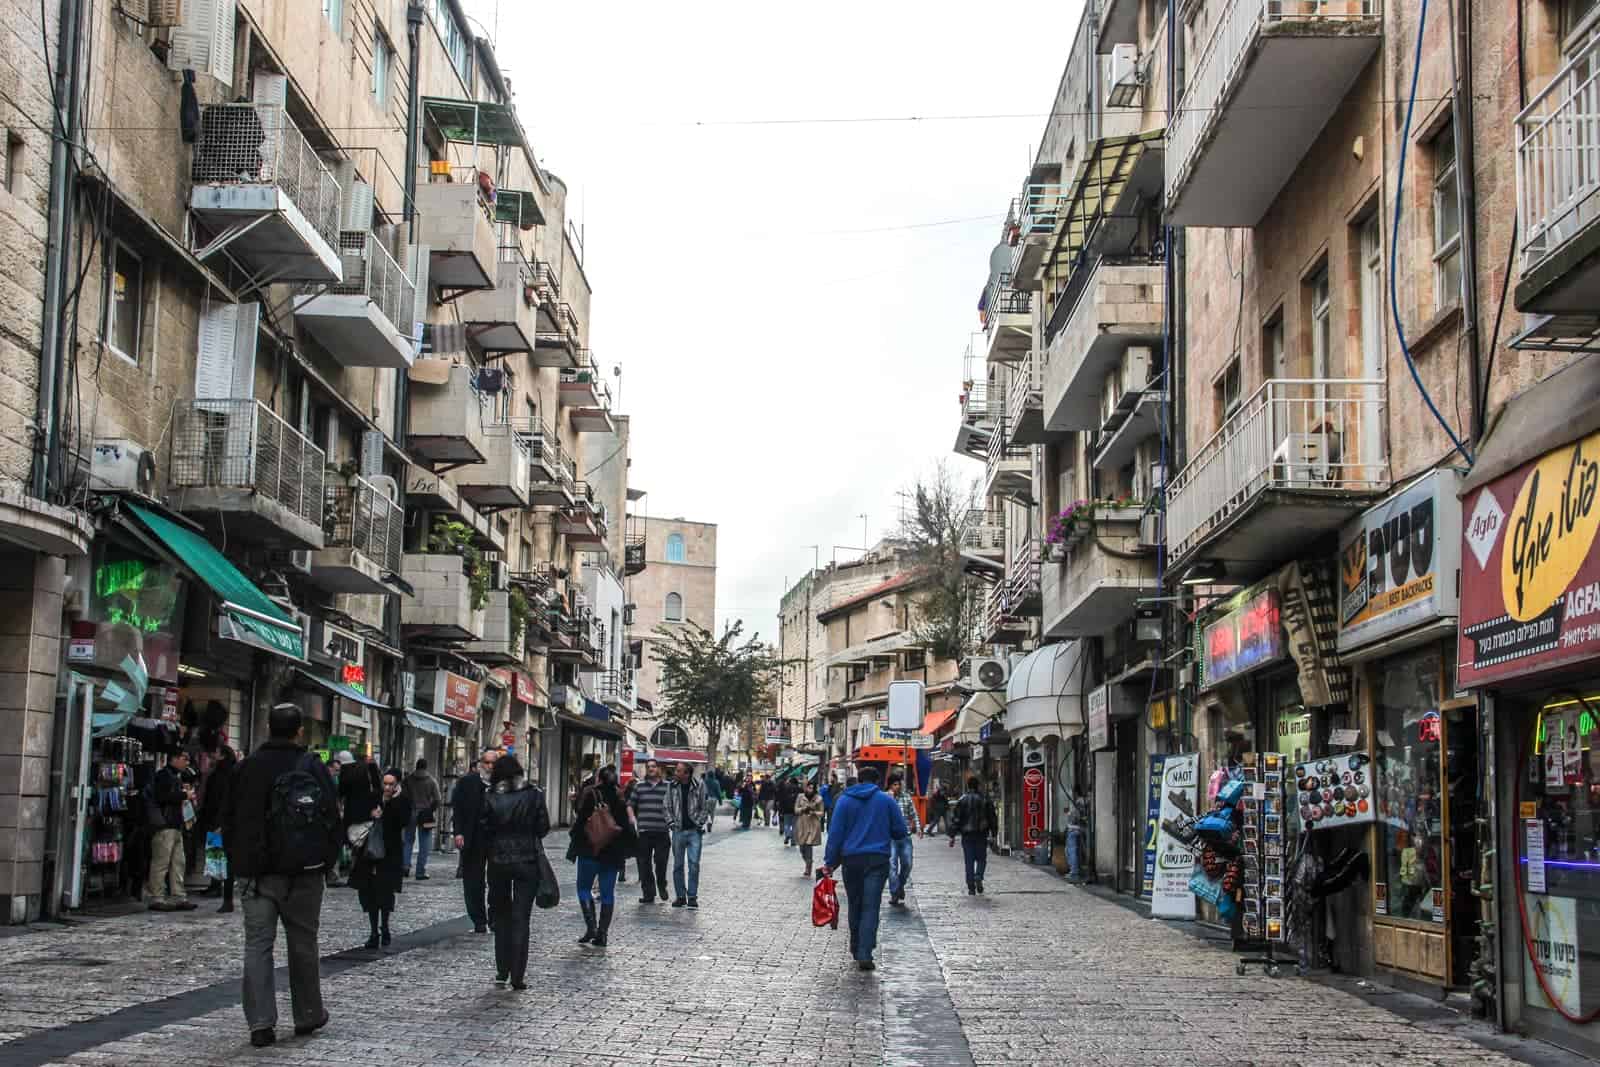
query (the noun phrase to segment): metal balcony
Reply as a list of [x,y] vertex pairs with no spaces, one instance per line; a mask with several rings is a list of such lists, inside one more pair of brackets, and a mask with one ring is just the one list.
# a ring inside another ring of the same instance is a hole
[[1545,89],[1534,97],[1516,120],[1517,156],[1518,230],[1521,241],[1521,274],[1515,290],[1515,306],[1523,312],[1583,316],[1588,322],[1587,333],[1595,333],[1600,307],[1600,217],[1600,37],[1596,37],[1570,58]]
[[1021,197],[1014,201],[1005,228],[1005,239],[1014,249],[1010,273],[1014,288],[1036,292],[1042,286],[1038,273],[1056,228],[1067,190],[1065,184],[1027,184]]
[[203,105],[191,165],[190,211],[208,240],[194,250],[202,261],[223,250],[251,276],[256,285],[287,281],[337,282],[341,277],[337,221],[341,195],[339,183],[280,105],[234,103]]
[[452,553],[406,553],[402,561],[402,576],[414,588],[415,596],[402,600],[401,626],[408,638],[458,642],[479,640],[483,636],[486,613],[483,608],[473,609],[470,577],[466,574],[464,558]]
[[980,323],[984,333],[985,358],[987,362],[1013,362],[1024,357],[1032,345],[1031,294],[1011,287],[1011,273],[1003,272],[996,275],[985,288],[979,303]]
[[558,299],[552,302],[540,303],[534,360],[537,365],[548,367],[577,368],[583,344],[577,316],[571,305]]
[[1137,599],[1158,594],[1155,547],[1143,544],[1141,533],[1142,509],[1136,508],[1097,510],[1090,521],[1089,533],[1068,547],[1056,551],[1065,557],[1045,564],[1042,572],[1044,633],[1046,637],[1082,637],[1102,635],[1134,615]]
[[646,539],[643,535],[634,535],[629,537],[624,547],[624,573],[628,576],[634,576],[640,574],[647,568]]
[[563,369],[559,376],[559,396],[561,405],[568,408],[571,425],[578,432],[612,432],[615,428],[609,409],[611,399],[609,387],[591,353],[580,353],[580,365],[574,369]]
[[327,486],[324,524],[326,532],[325,546],[311,556],[311,582],[329,592],[356,594],[384,594],[396,592],[388,580],[400,570],[404,529],[404,513],[386,488],[360,476],[351,476],[346,482]]
[[1000,496],[1016,499],[1021,502],[1032,502],[1032,455],[1028,448],[1006,445],[1006,421],[1001,417],[989,441],[983,496],[988,497]]
[[1275,379],[1264,382],[1195,454],[1167,488],[1166,530],[1169,559],[1173,570],[1200,556],[1224,562],[1229,579],[1249,580],[1269,571],[1273,563],[1305,550],[1308,544],[1341,526],[1389,486],[1387,447],[1383,437],[1385,388],[1383,379]]
[[174,413],[168,479],[178,509],[243,542],[288,549],[320,549],[323,545],[325,453],[259,401],[252,399],[184,401]]
[[574,481],[572,490],[574,503],[556,512],[556,531],[566,536],[569,542],[584,544],[603,542],[606,535],[606,520],[604,506],[594,499],[592,487],[585,481]]
[[1101,399],[1106,377],[1133,345],[1159,348],[1163,339],[1164,267],[1160,260],[1145,256],[1102,256],[1077,272],[1072,284],[1059,295],[1051,319],[1061,318],[1061,327],[1051,334],[1043,359],[1043,409],[1045,426],[1049,431],[1096,430],[1102,427]]
[[462,654],[480,663],[498,665],[521,664],[524,658],[527,634],[526,623],[522,633],[513,635],[510,605],[510,594],[508,590],[489,591],[482,615],[482,628],[478,639],[466,642],[459,648]]
[[551,505],[564,508],[574,503],[573,487],[576,480],[575,462],[563,450],[559,437],[547,423],[535,416],[520,420],[513,420],[513,425],[523,436],[528,445],[530,460],[530,503],[537,505]]
[[1134,460],[1138,446],[1143,442],[1159,435],[1166,402],[1166,393],[1158,388],[1152,387],[1126,397],[1125,401],[1101,427],[1098,450],[1093,456],[1092,465],[1095,470],[1113,474]]
[[499,245],[493,208],[484,198],[474,171],[461,181],[431,181],[419,184],[415,191],[418,229],[417,243],[429,247],[429,283],[445,294],[496,288],[499,279],[498,258]]
[[990,588],[985,604],[980,631],[982,639],[979,643],[990,645],[1006,645],[1018,643],[1026,639],[1028,632],[1027,620],[1011,609],[1007,599],[1007,587],[1003,581]]
[[635,672],[630,669],[617,669],[597,673],[595,683],[596,692],[600,700],[629,712],[637,709],[637,682]]
[[369,232],[346,232],[339,235],[343,280],[329,289],[313,284],[305,288],[312,291],[295,298],[295,318],[322,346],[335,361],[346,367],[383,367],[406,370],[413,362],[415,347],[412,337],[416,311],[415,283],[376,235]]
[[488,428],[496,421],[491,400],[477,388],[477,369],[463,364],[450,366],[447,382],[441,386],[413,380],[409,389],[408,447],[417,456],[443,470],[483,462],[488,453]]
[[531,352],[534,346],[539,300],[533,269],[520,247],[513,245],[501,245],[497,252],[496,283],[495,288],[463,293],[456,303],[468,333],[481,350],[494,353]]
[[1038,616],[1041,608],[1041,549],[1039,543],[1030,538],[1016,548],[1007,566],[1005,579],[1006,603],[1009,612],[1023,618],[1033,618]]
[[961,550],[995,560],[1003,560],[1006,546],[1006,529],[1004,512],[999,510],[974,509],[967,510],[961,523],[959,537]]
[[530,503],[531,479],[531,451],[526,436],[508,422],[492,422],[484,426],[482,439],[483,459],[480,463],[464,465],[454,472],[454,479],[463,498],[482,512],[490,513],[508,508],[525,507]]
[[1380,46],[1382,11],[1378,0],[1228,0],[1217,13],[1211,38],[1200,48],[1167,135],[1166,194],[1168,221],[1181,226],[1252,227],[1259,222]]
[[954,448],[956,454],[982,460],[986,459],[990,440],[997,421],[995,408],[1003,406],[1003,391],[992,391],[985,380],[964,382],[964,390],[960,397],[961,416]]
[[1043,415],[1042,378],[1039,362],[1031,352],[1025,359],[1013,366],[1005,392],[1006,404],[1005,424],[1011,446],[1021,446],[1045,443],[1046,437]]

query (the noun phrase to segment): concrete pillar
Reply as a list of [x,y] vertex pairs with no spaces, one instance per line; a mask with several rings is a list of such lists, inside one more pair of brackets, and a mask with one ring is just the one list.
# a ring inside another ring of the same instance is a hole
[[61,659],[62,601],[65,571],[64,560],[19,549],[0,550],[0,922],[23,923],[39,917],[44,883],[44,857],[49,804],[50,765],[55,719],[57,675]]

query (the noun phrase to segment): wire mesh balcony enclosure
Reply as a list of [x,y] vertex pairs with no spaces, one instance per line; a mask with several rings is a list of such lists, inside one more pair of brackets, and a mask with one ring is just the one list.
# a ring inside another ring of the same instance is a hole
[[339,183],[280,105],[252,103],[203,105],[191,166],[191,207],[212,238],[195,252],[202,260],[223,249],[264,281],[338,281],[338,214],[341,196]]
[[278,521],[296,540],[309,541],[300,523],[320,534],[324,523],[325,452],[255,399],[210,399],[185,402],[174,412],[168,479],[170,488],[182,491],[178,504],[186,510],[221,512],[259,512],[262,519],[270,521],[275,512],[261,508],[264,501],[282,508]]
[[404,512],[384,491],[363,477],[353,476],[348,483],[328,486],[325,525],[327,546],[331,548],[350,548],[360,553],[390,573],[400,573],[404,527]]
[[384,241],[373,232],[347,231],[338,235],[343,280],[331,286],[307,282],[295,306],[296,318],[341,365],[406,369],[413,360],[414,347],[412,337],[416,295],[415,283],[389,251]]

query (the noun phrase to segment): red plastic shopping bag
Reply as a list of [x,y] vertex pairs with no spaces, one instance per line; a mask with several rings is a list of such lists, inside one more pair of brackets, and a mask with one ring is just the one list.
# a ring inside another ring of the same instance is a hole
[[836,880],[819,872],[813,894],[812,909],[812,920],[815,927],[829,926],[836,930],[839,923],[839,907],[836,889]]

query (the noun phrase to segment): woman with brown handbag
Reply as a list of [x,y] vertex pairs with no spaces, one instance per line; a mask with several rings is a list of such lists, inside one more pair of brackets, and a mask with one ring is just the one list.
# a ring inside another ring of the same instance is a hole
[[[569,857],[577,860],[577,894],[585,919],[586,931],[578,942],[605,948],[614,911],[616,881],[628,858],[637,851],[637,836],[617,788],[617,772],[612,766],[603,766],[580,795],[571,832]],[[598,916],[593,887],[596,878],[600,881]]]

